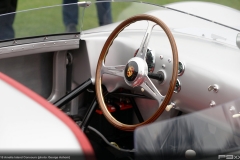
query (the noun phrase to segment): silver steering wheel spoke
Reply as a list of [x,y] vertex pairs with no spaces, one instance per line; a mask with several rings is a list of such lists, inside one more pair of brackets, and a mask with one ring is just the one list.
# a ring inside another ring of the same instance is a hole
[[114,76],[124,77],[124,73],[125,65],[110,66],[105,66],[105,64],[102,64],[101,74],[104,75],[102,74],[116,75]]
[[139,57],[143,59],[144,61],[146,58],[147,50],[149,42],[151,35],[153,29],[156,24],[157,23],[155,23],[151,21],[146,21],[148,22],[148,26],[146,32],[142,41],[139,49],[137,53],[136,57]]
[[155,86],[148,76],[145,75],[144,82],[139,86],[144,89],[144,92],[146,92],[151,95],[151,97],[158,101],[159,106],[160,106],[165,97],[166,96],[162,96],[161,94]]

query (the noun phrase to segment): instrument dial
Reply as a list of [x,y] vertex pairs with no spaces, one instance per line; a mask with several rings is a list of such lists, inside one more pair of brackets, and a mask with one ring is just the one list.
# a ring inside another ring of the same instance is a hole
[[[148,48],[147,51],[146,57],[146,61],[148,66],[148,72],[153,73],[153,72],[155,68],[155,55],[154,51]],[[135,57],[139,49],[138,48],[134,55],[134,57]]]
[[179,79],[177,79],[174,91],[174,93],[179,93],[181,89],[181,84]]
[[185,65],[183,63],[179,61],[178,75],[179,76],[183,75],[183,74],[185,70]]

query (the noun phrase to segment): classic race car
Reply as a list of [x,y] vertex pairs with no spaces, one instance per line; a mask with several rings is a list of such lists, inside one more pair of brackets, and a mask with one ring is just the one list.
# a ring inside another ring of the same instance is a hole
[[[149,159],[240,159],[240,84],[239,70],[240,66],[240,11],[235,9],[218,4],[206,2],[181,2],[160,6],[143,2],[121,1],[84,1],[75,3],[45,7],[0,15],[0,32],[7,33],[8,21],[15,18],[14,27],[15,37],[0,36],[0,84],[1,88],[0,137],[0,159]],[[66,17],[61,14],[72,13],[77,9],[75,17],[78,25],[64,28],[62,17]],[[108,7],[108,13],[98,12],[104,16],[98,20],[101,26],[101,20],[108,22],[98,28],[96,7]]]

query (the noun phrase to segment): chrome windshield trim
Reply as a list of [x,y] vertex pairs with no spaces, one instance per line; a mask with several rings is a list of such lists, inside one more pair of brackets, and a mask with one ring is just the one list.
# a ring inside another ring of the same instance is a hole
[[81,2],[77,2],[78,6],[81,7],[89,7],[91,5],[91,1],[83,1]]

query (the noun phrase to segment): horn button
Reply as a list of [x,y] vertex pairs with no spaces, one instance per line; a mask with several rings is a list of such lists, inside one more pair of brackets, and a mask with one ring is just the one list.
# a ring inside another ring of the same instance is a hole
[[130,62],[126,65],[125,72],[124,71],[125,75],[126,80],[131,82],[135,80],[138,74],[138,66],[136,62],[132,61]]
[[135,87],[141,85],[144,80],[144,75],[148,73],[148,69],[147,64],[143,59],[136,57],[135,57],[131,59],[126,66],[124,72],[125,82],[130,86]]

